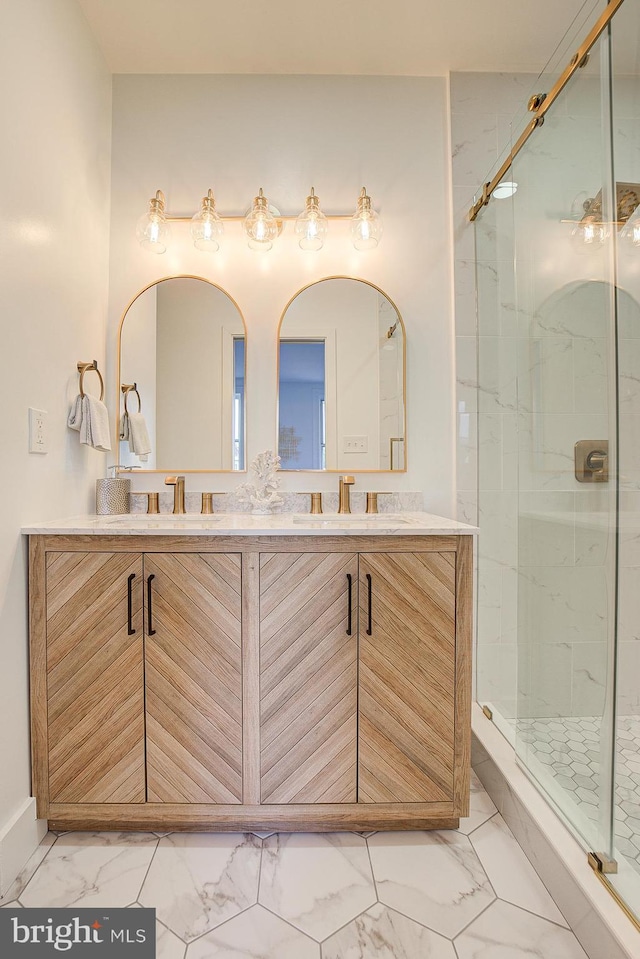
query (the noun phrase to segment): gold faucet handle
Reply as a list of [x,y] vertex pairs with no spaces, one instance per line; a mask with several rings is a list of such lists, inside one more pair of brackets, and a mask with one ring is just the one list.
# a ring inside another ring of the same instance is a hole
[[202,492],[201,503],[201,513],[204,514],[209,515],[214,513],[213,502],[213,492]]
[[322,505],[322,492],[313,492],[309,494],[311,498],[310,505],[310,514],[322,514],[323,510]]
[[377,491],[375,492],[367,492],[366,497],[366,513],[374,514],[378,512],[378,496],[393,495],[388,491]]

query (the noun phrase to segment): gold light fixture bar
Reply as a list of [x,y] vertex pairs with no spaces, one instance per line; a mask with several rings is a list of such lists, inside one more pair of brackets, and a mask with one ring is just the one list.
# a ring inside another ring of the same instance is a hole
[[606,9],[601,15],[552,88],[546,96],[538,95],[530,101],[535,110],[534,117],[523,131],[509,154],[492,180],[483,186],[482,195],[470,209],[468,215],[469,221],[474,221],[483,207],[488,205],[493,192],[512,165],[514,159],[524,146],[532,134],[544,121],[544,116],[577,70],[585,64],[587,55],[600,37],[622,4],[625,0],[610,0]]

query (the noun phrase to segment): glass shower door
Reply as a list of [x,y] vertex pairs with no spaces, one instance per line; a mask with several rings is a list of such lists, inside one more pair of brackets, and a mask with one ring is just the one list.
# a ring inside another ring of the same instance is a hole
[[611,750],[616,578],[616,447],[614,266],[610,247],[595,220],[583,220],[589,200],[597,198],[607,219],[610,199],[611,168],[607,39],[593,49],[590,57],[546,115],[543,128],[537,130],[513,162],[513,179],[520,184],[514,202],[517,317],[518,549],[517,697],[516,752],[523,766],[593,850],[611,856]]

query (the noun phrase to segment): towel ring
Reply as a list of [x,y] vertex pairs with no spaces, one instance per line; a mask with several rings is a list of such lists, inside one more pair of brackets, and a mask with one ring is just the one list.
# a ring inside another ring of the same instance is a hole
[[93,360],[91,363],[83,362],[77,362],[77,368],[80,375],[79,391],[81,397],[85,397],[84,388],[84,376],[87,371],[95,371],[99,377],[100,383],[100,401],[103,401],[104,397],[104,383],[102,375],[98,368],[97,361]]
[[129,414],[127,403],[129,393],[133,392],[136,394],[138,402],[138,412],[141,412],[141,398],[136,383],[132,384],[124,384],[121,386],[121,390],[124,395],[124,410],[125,414]]

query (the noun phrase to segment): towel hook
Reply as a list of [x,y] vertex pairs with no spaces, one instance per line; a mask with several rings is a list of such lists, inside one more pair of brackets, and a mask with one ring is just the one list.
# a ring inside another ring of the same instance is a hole
[[141,399],[140,394],[137,388],[137,382],[132,384],[121,384],[121,390],[124,395],[124,410],[125,414],[129,414],[127,403],[129,393],[133,392],[136,394],[138,402],[138,412],[141,412]]
[[77,367],[80,377],[79,391],[81,397],[85,397],[84,388],[84,376],[87,371],[95,371],[99,377],[101,390],[100,395],[100,401],[103,401],[104,397],[104,383],[103,378],[98,368],[97,361],[94,360],[90,362],[78,362]]

